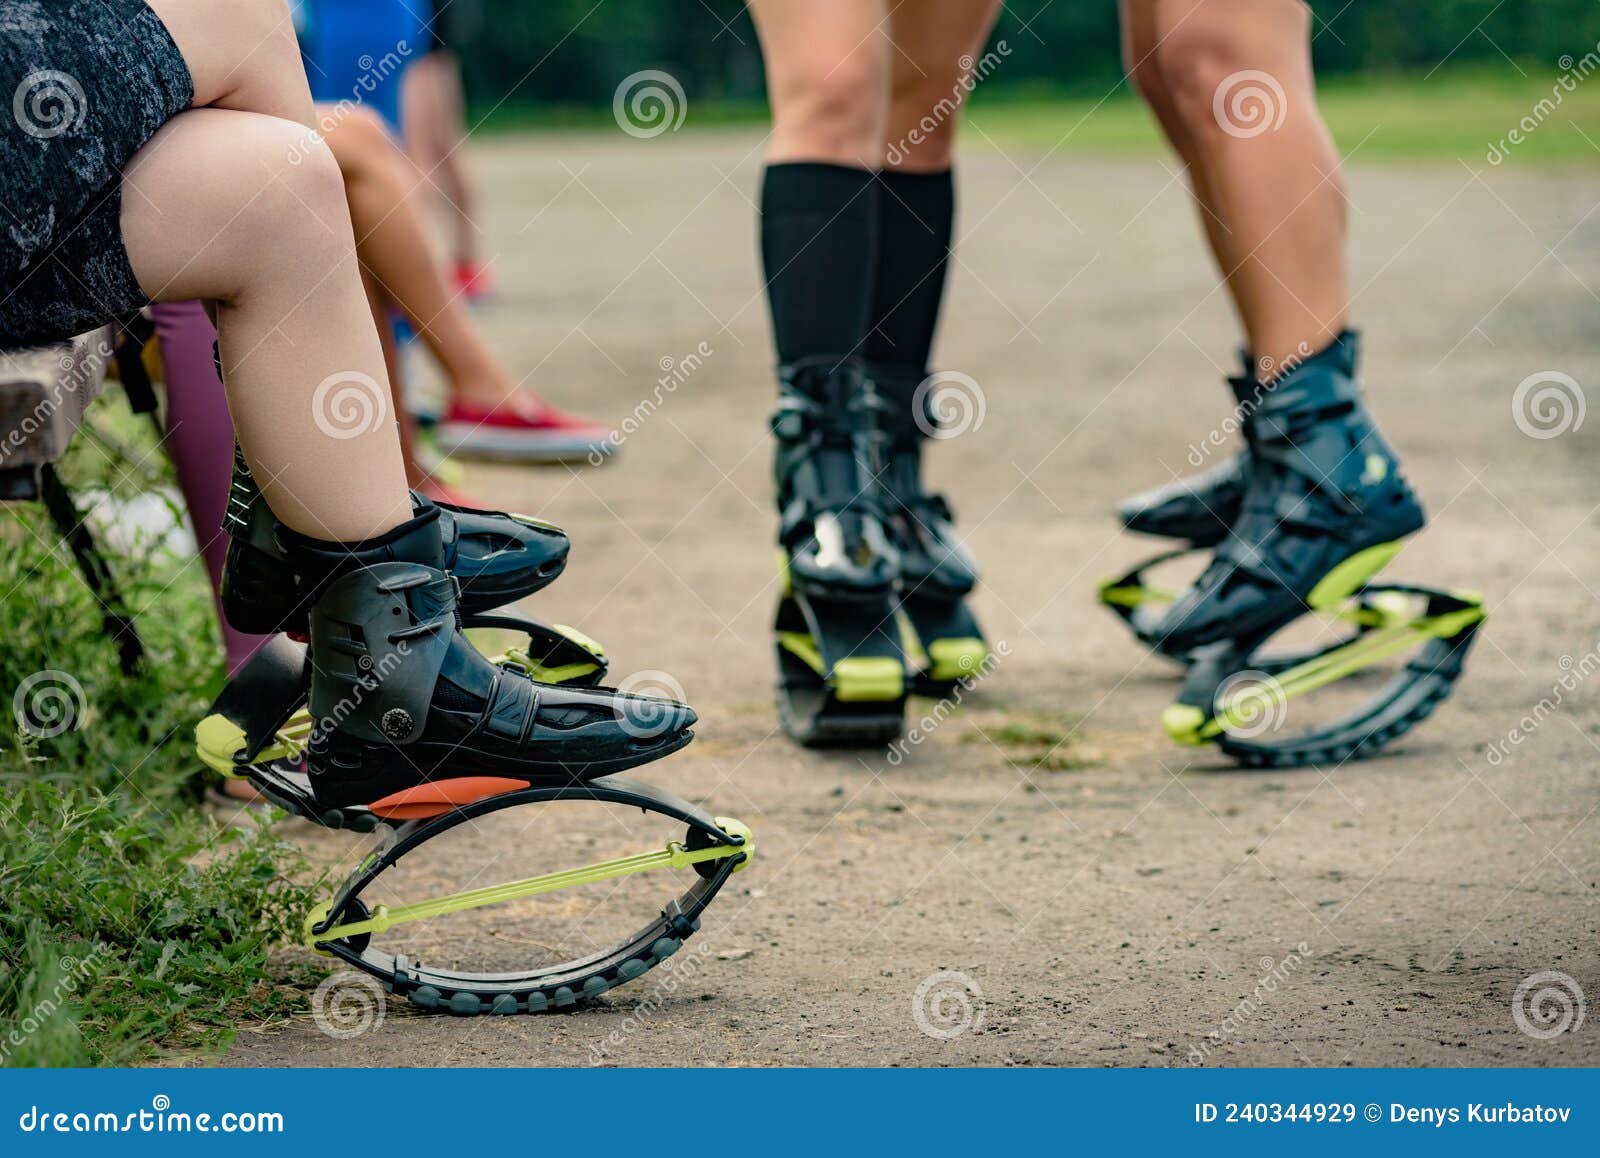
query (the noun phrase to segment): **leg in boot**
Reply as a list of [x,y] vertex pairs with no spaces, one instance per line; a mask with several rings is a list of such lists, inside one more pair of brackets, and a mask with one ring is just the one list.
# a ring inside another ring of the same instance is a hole
[[1397,457],[1377,429],[1356,380],[1346,373],[1337,345],[1305,361],[1270,385],[1239,378],[1233,384],[1240,406],[1253,408],[1253,463],[1239,519],[1202,576],[1159,623],[1153,644],[1175,655],[1221,641],[1257,642],[1307,611],[1331,609],[1369,579],[1399,550],[1399,540],[1423,526],[1422,508],[1400,470]]

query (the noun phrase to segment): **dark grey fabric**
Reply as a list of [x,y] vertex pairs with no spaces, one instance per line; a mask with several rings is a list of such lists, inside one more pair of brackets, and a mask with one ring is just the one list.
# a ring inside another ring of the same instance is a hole
[[0,348],[37,344],[74,335],[141,307],[147,301],[129,267],[120,229],[121,169],[162,125],[193,102],[193,85],[189,70],[163,24],[142,0],[0,0]]

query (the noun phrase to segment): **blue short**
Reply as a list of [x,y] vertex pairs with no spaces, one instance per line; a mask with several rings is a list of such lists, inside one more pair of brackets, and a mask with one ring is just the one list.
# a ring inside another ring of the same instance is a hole
[[313,98],[321,103],[349,102],[372,109],[399,135],[401,81],[405,68],[429,52],[429,37],[418,11],[430,13],[430,6],[417,0],[303,0],[297,15],[302,49]]

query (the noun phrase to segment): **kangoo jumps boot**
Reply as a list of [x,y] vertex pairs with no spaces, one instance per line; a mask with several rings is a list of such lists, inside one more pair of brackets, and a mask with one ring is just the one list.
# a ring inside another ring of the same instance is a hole
[[1260,641],[1308,610],[1329,610],[1361,587],[1398,553],[1402,539],[1424,526],[1423,510],[1400,469],[1397,455],[1381,435],[1343,356],[1335,349],[1307,360],[1268,386],[1242,378],[1232,383],[1241,404],[1259,398],[1252,415],[1251,458],[1239,516],[1204,573],[1153,628],[1151,644],[1179,656],[1211,643]]
[[805,746],[878,746],[900,734],[908,685],[906,654],[896,616],[901,559],[885,527],[883,400],[856,360],[810,359],[780,368],[780,405],[771,422],[777,445],[775,464],[784,582],[776,620],[779,719],[789,736]]
[[[1198,547],[1211,547],[1223,540],[1240,513],[1253,459],[1253,401],[1241,402],[1241,433],[1246,446],[1235,456],[1197,475],[1154,488],[1126,500],[1118,507],[1119,519],[1129,531],[1187,541]],[[1359,333],[1348,329],[1315,358],[1353,379],[1357,374],[1359,358]],[[1240,351],[1243,370],[1241,381],[1254,384],[1256,368],[1249,351]]]
[[936,685],[977,673],[988,652],[977,622],[964,602],[979,582],[978,565],[953,527],[953,513],[943,495],[927,492],[922,479],[922,447],[939,427],[933,391],[918,392],[929,375],[916,367],[869,364],[868,373],[884,402],[882,424],[886,437],[887,455],[883,478],[887,528],[900,556],[900,602],[925,653],[924,675]]
[[445,572],[440,512],[424,499],[418,516],[381,537],[359,543],[326,543],[280,529],[288,561],[298,573],[322,575],[310,614],[312,670],[310,700],[313,730],[306,754],[313,792],[321,806],[333,808],[370,804],[425,784],[482,777],[461,789],[476,796],[536,784],[571,784],[651,762],[689,743],[697,716],[684,704],[602,688],[577,689],[536,683],[515,669],[496,665],[480,655],[460,631],[456,580]]
[[[432,503],[412,492],[413,512],[421,512],[424,502],[437,509],[445,566],[459,581],[462,613],[477,614],[510,604],[551,584],[564,570],[571,542],[561,529],[532,517]],[[238,449],[223,528],[231,536],[223,574],[221,600],[227,621],[238,630],[256,634],[307,631],[311,596],[321,582],[317,575],[299,575],[286,561],[278,524]]]
[[901,561],[884,528],[885,510],[879,478],[883,437],[878,426],[883,400],[863,383],[861,365],[851,359],[835,366],[830,359],[809,359],[781,369],[780,406],[771,423],[778,442],[775,468],[781,524],[780,541],[787,557],[790,581],[797,590],[832,600],[875,599],[889,595],[896,581]]

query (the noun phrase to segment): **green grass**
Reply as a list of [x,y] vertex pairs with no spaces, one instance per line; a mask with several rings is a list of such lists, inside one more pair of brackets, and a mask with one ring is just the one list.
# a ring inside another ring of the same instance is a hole
[[[101,629],[98,608],[66,558],[52,552],[56,540],[41,507],[25,503],[0,513],[0,691],[9,721],[22,681],[47,670],[74,727],[40,739],[7,721],[0,733],[0,1064],[16,1066],[122,1064],[168,1049],[215,1051],[226,1046],[239,1019],[265,1016],[305,998],[268,975],[267,952],[287,939],[310,901],[299,858],[264,829],[221,831],[196,807],[191,732],[222,674],[217,631],[202,570],[150,544],[114,562],[150,653],[143,673],[125,678]],[[80,486],[108,485],[126,495],[159,480],[132,461],[149,452],[150,436],[124,420],[119,426],[142,441],[131,458],[113,452],[110,458],[81,435],[62,467],[63,477]],[[36,724],[66,720],[41,703]],[[110,397],[96,406],[107,414],[124,406]]]
[[[1547,70],[1523,65],[1527,80],[1507,67],[1501,70],[1443,70],[1432,77],[1396,76],[1334,79],[1321,85],[1320,105],[1340,147],[1354,163],[1413,161],[1449,162],[1459,158],[1478,168],[1485,167],[1490,146],[1499,142],[1552,91],[1556,78]],[[1143,154],[1163,147],[1151,117],[1140,103],[1121,90],[1103,100],[1086,98],[976,101],[970,116],[972,135],[1004,149],[1068,154]],[[1511,166],[1558,163],[1600,164],[1600,86],[1579,86],[1523,143],[1508,150]]]
[[[1491,145],[1499,142],[1554,89],[1557,76],[1548,65],[1522,63],[1494,68],[1445,68],[1432,75],[1333,77],[1320,86],[1321,107],[1340,145],[1355,164],[1406,162],[1451,163],[1461,158],[1476,168],[1484,168]],[[1150,155],[1165,148],[1147,111],[1123,86],[1107,85],[1102,96],[1007,90],[994,85],[978,91],[968,115],[967,148],[999,147],[1010,152],[1065,155]],[[1583,82],[1519,145],[1510,150],[1507,165],[1600,164],[1600,127],[1600,109],[1600,85]],[[609,109],[504,105],[489,113],[474,130],[491,133],[533,131],[616,131]],[[682,133],[764,125],[768,114],[761,104],[698,102],[691,96]],[[669,139],[657,138],[643,147],[670,147]]]
[[960,737],[963,743],[991,746],[999,750],[1008,765],[1027,771],[1064,772],[1077,771],[1101,764],[1100,752],[1083,744],[1080,716],[1029,715],[1002,717],[994,722],[979,723]]

